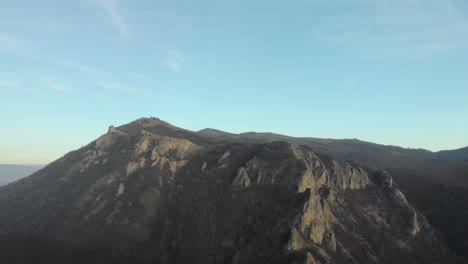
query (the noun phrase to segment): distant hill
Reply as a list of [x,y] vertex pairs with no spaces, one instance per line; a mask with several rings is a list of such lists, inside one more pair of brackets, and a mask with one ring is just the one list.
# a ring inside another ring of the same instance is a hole
[[0,186],[5,185],[9,183],[30,175],[37,171],[45,166],[46,165],[24,165],[4,164],[0,164]]
[[436,153],[439,159],[453,160],[457,160],[468,161],[468,147],[464,147],[466,148],[462,148],[454,150],[441,151]]

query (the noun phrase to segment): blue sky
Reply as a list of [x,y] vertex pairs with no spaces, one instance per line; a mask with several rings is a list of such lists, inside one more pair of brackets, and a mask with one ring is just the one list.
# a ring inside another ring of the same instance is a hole
[[48,163],[68,152],[86,144],[106,132],[108,125],[121,125],[143,116],[155,116],[179,126],[193,130],[211,127],[231,132],[268,131],[296,136],[336,138],[353,138],[380,143],[435,150],[460,148],[468,144],[468,2],[461,0],[290,0],[268,1],[221,0],[213,1],[103,0],[34,1],[17,0],[0,2],[0,163]]

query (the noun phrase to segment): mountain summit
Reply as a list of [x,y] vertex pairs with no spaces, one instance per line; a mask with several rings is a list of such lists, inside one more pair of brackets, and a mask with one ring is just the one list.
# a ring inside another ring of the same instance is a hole
[[[421,177],[424,166],[440,171],[449,166],[453,172],[447,181],[462,183],[465,163],[445,157],[438,165],[434,165],[433,153],[407,150],[358,141],[342,141],[307,138],[294,138],[272,134],[250,133],[237,135],[214,130],[188,131],[155,118],[143,118],[119,127],[110,126],[108,132],[86,146],[71,152],[29,177],[0,188],[0,259],[6,263],[302,263],[451,263],[453,256],[442,236],[407,199],[393,173],[403,176],[412,165],[414,177]],[[428,172],[427,180],[439,182],[436,175]],[[392,162],[405,161],[394,166],[387,166]]]

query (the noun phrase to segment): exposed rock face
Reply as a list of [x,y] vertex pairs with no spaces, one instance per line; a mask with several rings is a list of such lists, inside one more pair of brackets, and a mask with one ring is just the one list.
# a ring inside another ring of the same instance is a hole
[[394,181],[392,177],[386,172],[382,171],[375,174],[377,184],[381,186],[392,201],[392,202],[398,206],[398,209],[402,210],[402,214],[404,214],[407,216],[406,223],[401,223],[401,226],[405,228],[410,235],[414,237],[421,231],[420,221],[423,221],[425,226],[429,226],[425,219],[419,216],[414,207],[409,204],[404,194],[399,190]]
[[[157,119],[142,119],[118,128],[111,127],[107,133],[82,149],[72,152],[30,177],[0,190],[0,258],[8,262],[27,263],[33,261],[39,263],[229,263],[444,263],[451,257],[444,244],[427,222],[408,202],[389,174],[384,172],[375,173],[345,161],[315,154],[311,148],[284,142],[274,142],[262,144],[225,143],[191,134]],[[10,252],[27,252],[19,256]]]
[[238,173],[235,179],[234,180],[233,184],[238,186],[247,187],[251,185],[251,181],[249,177],[245,168],[246,167],[241,167],[238,171]]
[[366,171],[361,168],[354,168],[348,163],[343,164],[333,159],[331,169],[333,175],[339,175],[339,177],[333,177],[332,181],[335,185],[342,190],[357,190],[365,188],[371,183],[369,179]]

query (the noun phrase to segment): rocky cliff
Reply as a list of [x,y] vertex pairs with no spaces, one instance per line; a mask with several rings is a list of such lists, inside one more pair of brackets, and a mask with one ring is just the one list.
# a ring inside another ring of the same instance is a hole
[[120,127],[110,127],[108,132],[86,146],[68,154],[31,176],[0,189],[0,258],[8,263],[302,263],[450,263],[452,256],[438,233],[407,200],[389,173],[382,171],[373,171],[341,158],[315,153],[313,147],[282,141],[260,143],[237,142],[180,129],[158,119],[141,119]]

